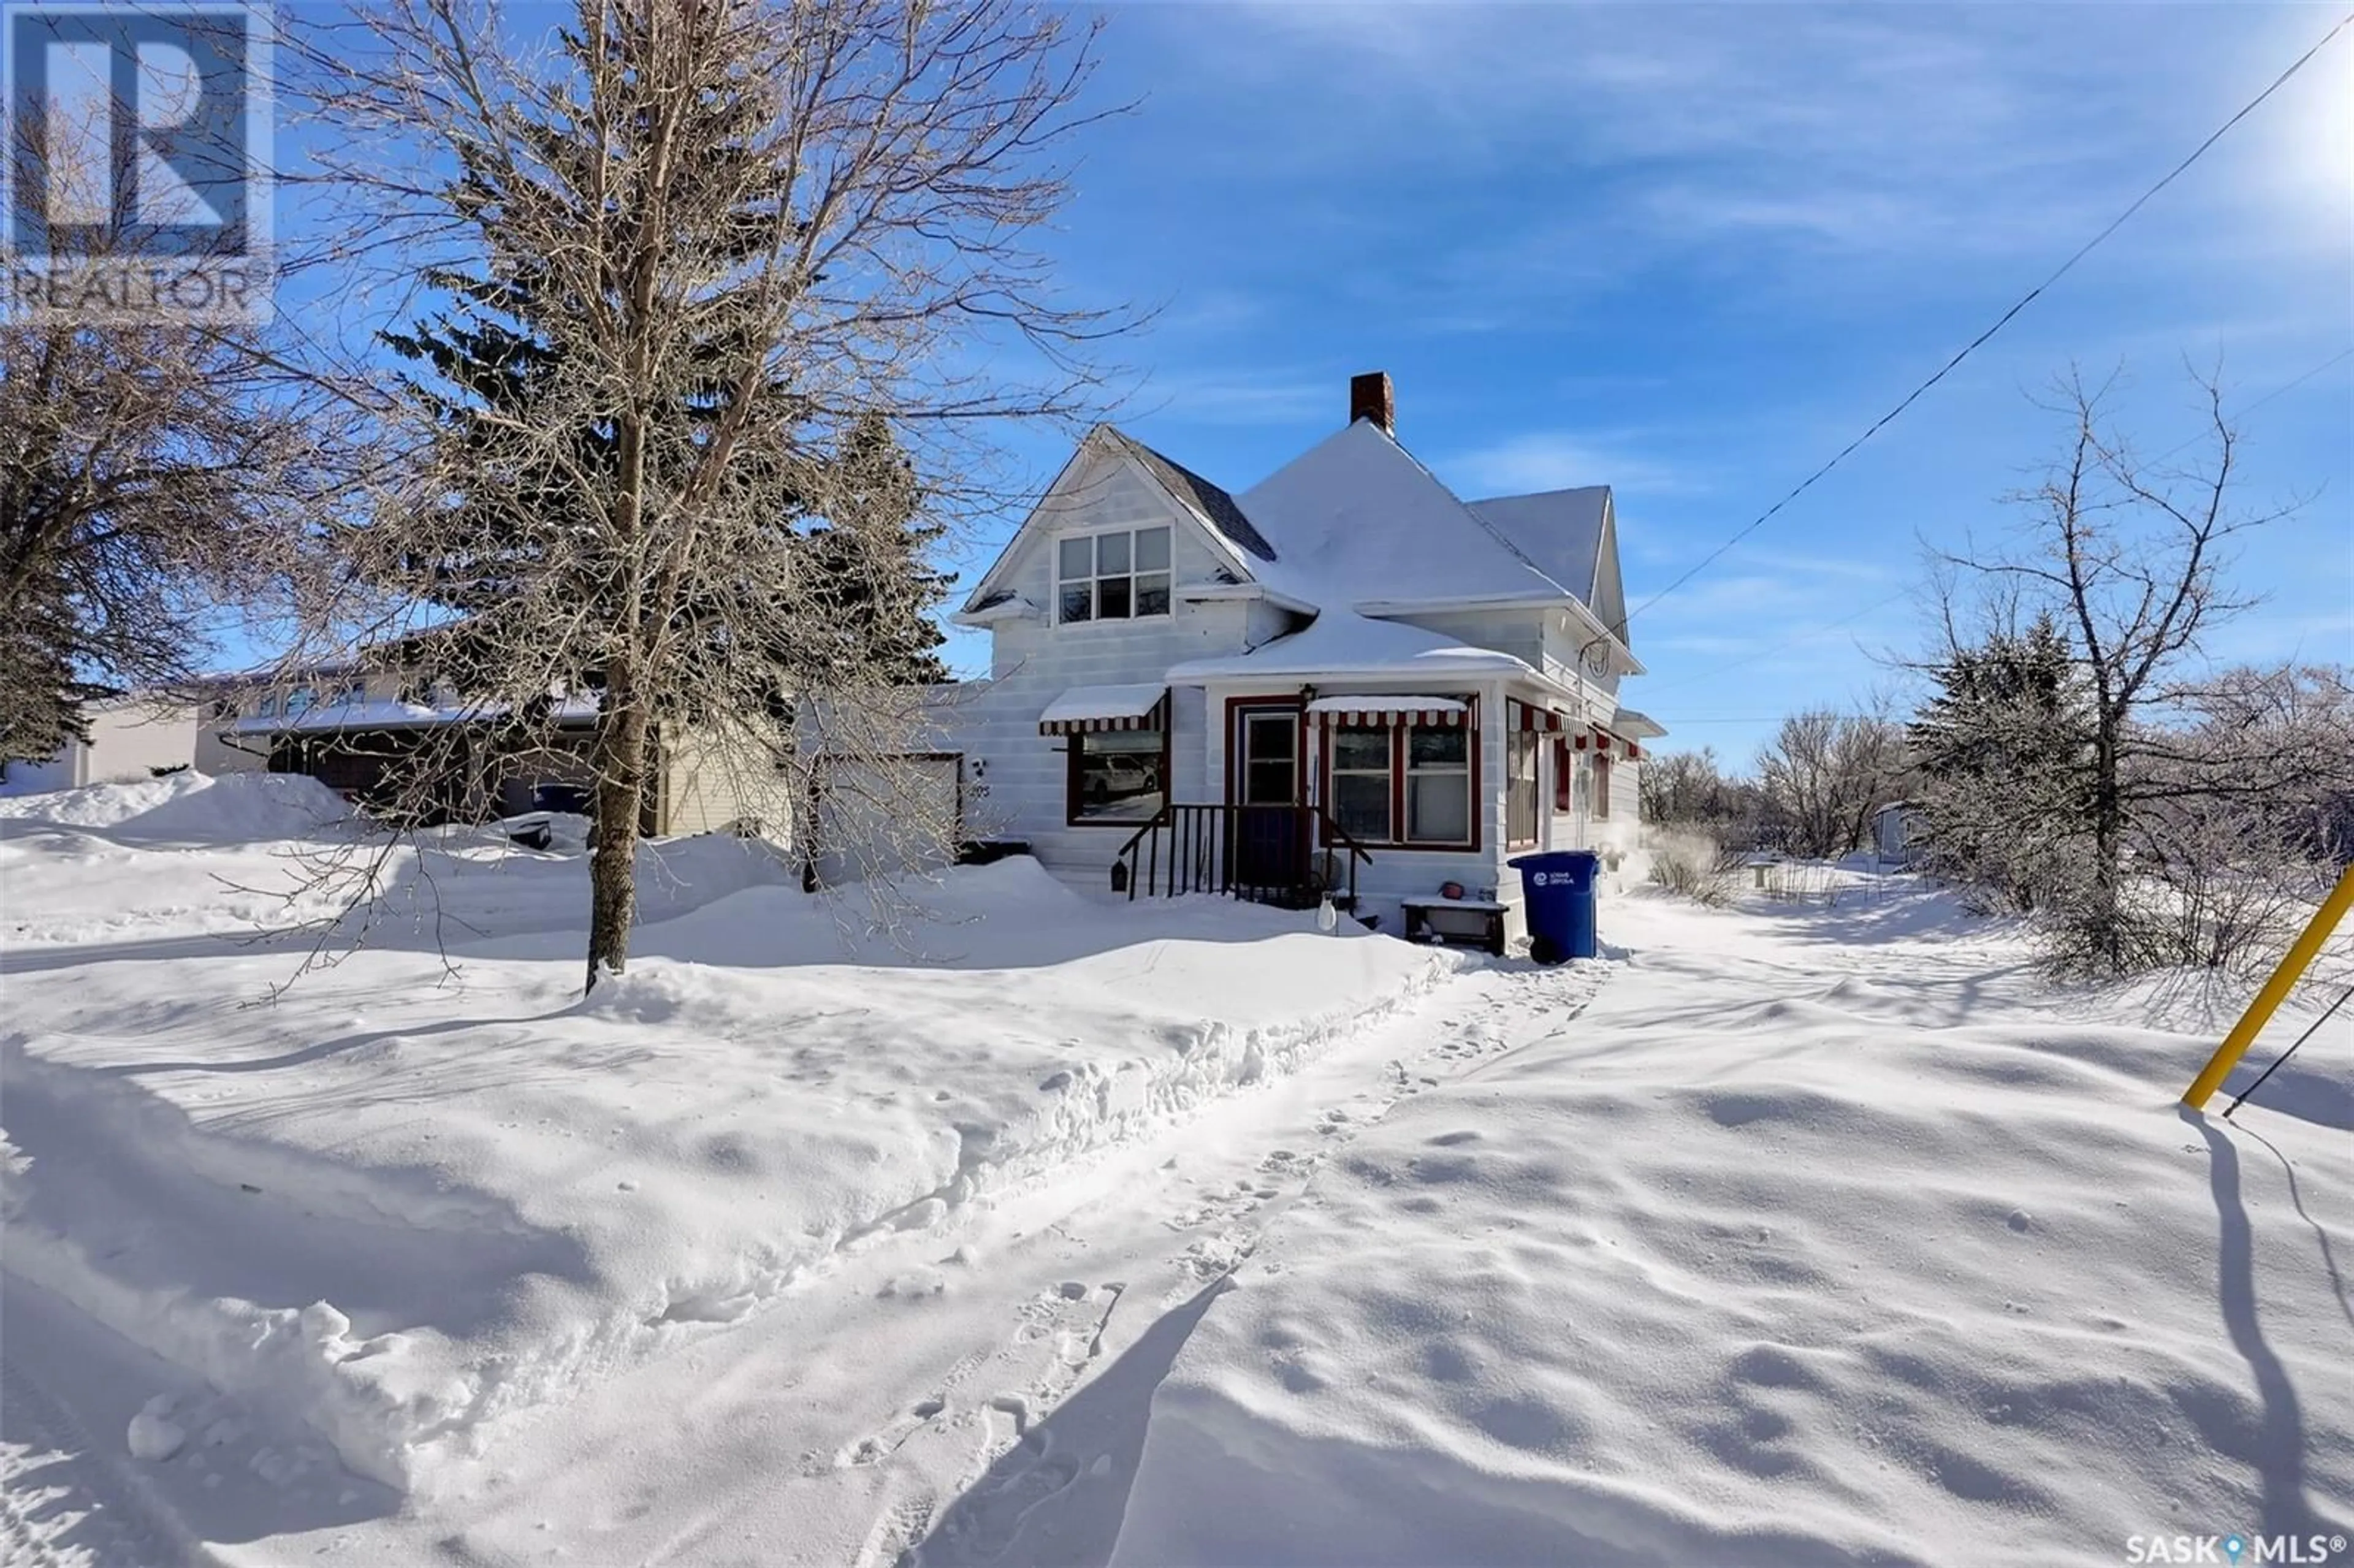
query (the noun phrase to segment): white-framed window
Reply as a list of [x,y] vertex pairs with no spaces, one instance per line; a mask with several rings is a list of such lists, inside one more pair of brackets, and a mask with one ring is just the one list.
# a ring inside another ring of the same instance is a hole
[[1476,734],[1466,726],[1334,726],[1329,733],[1323,800],[1327,812],[1341,830],[1359,843],[1393,848],[1464,848],[1477,846],[1477,827],[1471,787]]
[[315,694],[310,686],[297,686],[288,693],[284,700],[283,710],[285,716],[292,718],[299,716],[313,705]]
[[1393,734],[1387,727],[1345,726],[1333,729],[1331,739],[1331,816],[1340,828],[1360,842],[1387,843],[1392,838]]
[[1405,842],[1413,843],[1469,843],[1474,839],[1470,779],[1471,732],[1465,726],[1416,726],[1405,733]]
[[1169,615],[1172,602],[1172,529],[1164,525],[1063,537],[1056,544],[1056,620],[1061,624]]

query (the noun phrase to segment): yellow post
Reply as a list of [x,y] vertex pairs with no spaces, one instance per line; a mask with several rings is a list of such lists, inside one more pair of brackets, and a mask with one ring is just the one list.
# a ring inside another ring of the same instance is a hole
[[2202,1071],[2181,1097],[2183,1105],[2200,1111],[2249,1048],[2354,901],[2354,864],[2350,864]]

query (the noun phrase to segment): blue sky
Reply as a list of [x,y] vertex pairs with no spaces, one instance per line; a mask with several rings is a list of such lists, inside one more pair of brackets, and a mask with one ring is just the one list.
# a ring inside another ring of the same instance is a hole
[[[1075,295],[1161,306],[1154,327],[1119,346],[1135,388],[1114,416],[1126,429],[1234,490],[1246,487],[1343,421],[1350,373],[1384,367],[1398,381],[1400,440],[1465,496],[1601,482],[1616,485],[1630,602],[1647,599],[1822,462],[2081,244],[2331,26],[2336,12],[2306,5],[1157,5],[1111,10],[1097,96],[1143,101],[1136,113],[1092,132],[1055,253]],[[2236,407],[2257,401],[2354,344],[2354,30],[2349,33],[1961,369],[1774,523],[1637,620],[1633,641],[1650,671],[1626,696],[1670,726],[1670,746],[1707,744],[1741,761],[1792,707],[1853,702],[1894,679],[1873,654],[1918,646],[1919,535],[1951,544],[2007,526],[2001,495],[2022,483],[2062,433],[2028,398],[2070,364],[2126,372],[2121,422],[2153,451],[2197,429],[2182,360],[2220,367]],[[2354,657],[2354,359],[2267,401],[2247,419],[2249,504],[2312,495],[2303,513],[2247,544],[2235,576],[2269,600],[2212,641],[2219,658]],[[1069,447],[1041,430],[1019,452],[1043,482]],[[969,672],[985,666],[985,642],[959,633],[951,654]],[[970,581],[1012,521],[971,544]]]

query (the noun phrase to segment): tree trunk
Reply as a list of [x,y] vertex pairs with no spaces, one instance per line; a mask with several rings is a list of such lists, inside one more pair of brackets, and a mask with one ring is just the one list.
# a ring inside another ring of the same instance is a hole
[[2117,726],[2105,715],[2095,740],[2094,761],[2094,895],[2099,955],[2113,972],[2122,966],[2122,933],[2119,927],[2122,822],[2122,805],[2119,780]]
[[596,777],[594,794],[597,844],[590,864],[592,907],[584,993],[592,990],[602,973],[620,974],[624,969],[635,908],[635,861],[644,795],[648,726],[645,710],[631,690],[625,674],[620,682],[609,682],[592,749]]

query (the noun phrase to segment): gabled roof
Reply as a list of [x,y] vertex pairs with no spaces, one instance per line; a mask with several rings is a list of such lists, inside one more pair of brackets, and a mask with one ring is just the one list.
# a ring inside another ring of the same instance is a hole
[[1275,552],[1228,492],[1111,426],[1098,426],[1099,432],[1139,461],[1162,486],[1185,503],[1239,552],[1267,562],[1275,559]]
[[1374,421],[1359,419],[1320,443],[1240,496],[1240,504],[1275,547],[1275,559],[1254,572],[1259,580],[1332,610],[1364,600],[1535,598],[1566,591],[1472,513]]
[[1590,605],[1600,558],[1602,536],[1611,501],[1608,486],[1592,486],[1538,493],[1469,502],[1470,511],[1564,588]]
[[1598,485],[1471,502],[1470,510],[1577,598],[1623,645],[1629,642],[1616,538],[1613,496],[1609,486]]
[[1034,522],[1063,498],[1092,453],[1131,464],[1176,510],[1200,525],[1211,545],[1233,564],[1224,574],[1235,582],[1234,571],[1252,571],[1257,564],[1273,560],[1274,551],[1230,493],[1108,424],[1098,424],[1088,432],[1033,511],[971,590],[963,608],[950,618],[961,623],[976,623],[994,610],[1001,619],[1029,610],[1000,578],[1021,550]]
[[[1226,557],[1210,591],[1179,589],[1189,598],[1209,598],[1221,587],[1257,594],[1303,614],[1317,613],[1335,622],[1315,644],[1341,630],[1338,623],[1454,609],[1479,609],[1575,602],[1573,613],[1625,645],[1626,616],[1619,579],[1611,496],[1606,485],[1464,503],[1373,419],[1357,419],[1237,496],[1107,424],[1093,429],[1048,493],[1055,497],[1091,451],[1131,465],[1196,523]],[[967,624],[1031,611],[1000,578],[1020,543],[1020,533],[979,583],[957,620]],[[1362,643],[1366,632],[1352,625],[1346,641]]]

